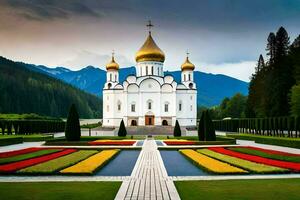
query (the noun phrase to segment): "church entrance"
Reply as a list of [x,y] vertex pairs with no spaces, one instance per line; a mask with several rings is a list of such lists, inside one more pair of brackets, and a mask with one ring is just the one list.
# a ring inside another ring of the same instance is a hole
[[145,115],[145,125],[154,125],[154,115]]
[[163,126],[168,126],[168,124],[167,120],[163,120],[162,123]]

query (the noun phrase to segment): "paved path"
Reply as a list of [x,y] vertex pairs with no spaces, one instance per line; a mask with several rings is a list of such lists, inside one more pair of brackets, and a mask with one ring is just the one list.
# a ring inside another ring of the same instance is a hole
[[43,140],[42,142],[26,142],[18,144],[11,145],[5,146],[0,147],[0,152],[6,152],[11,151],[18,150],[31,147],[37,147],[42,145],[43,144],[44,144]]
[[300,149],[293,148],[280,146],[264,144],[256,143],[254,141],[244,140],[237,140],[237,144],[245,146],[250,146],[262,148],[273,150],[275,150],[289,153],[300,154]]
[[115,198],[116,200],[143,199],[149,200],[156,199],[166,199],[179,200],[180,198],[173,182],[168,176],[165,168],[160,154],[158,150],[157,151],[157,146],[154,140],[145,140],[143,147],[129,180],[125,180],[122,184],[116,197]]

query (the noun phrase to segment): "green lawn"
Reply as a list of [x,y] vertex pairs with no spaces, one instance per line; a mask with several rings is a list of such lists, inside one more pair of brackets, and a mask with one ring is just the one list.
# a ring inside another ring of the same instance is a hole
[[300,162],[300,156],[291,156],[281,155],[273,154],[261,151],[258,150],[245,148],[234,147],[232,148],[227,148],[230,150],[238,152],[247,154],[254,155],[262,157],[267,158],[278,160],[293,162]]
[[41,183],[35,182],[37,183],[0,183],[0,195],[1,199],[14,200],[61,200],[65,199],[80,200],[113,200],[122,182],[39,182]]
[[230,180],[208,181],[179,181],[175,182],[175,184],[180,196],[184,200],[195,200],[197,199],[214,200],[266,200],[270,199],[275,200],[300,200],[300,194],[299,190],[300,186],[300,179],[270,179],[268,180]]
[[256,142],[257,143],[267,144],[274,145],[289,147],[296,148],[300,148],[300,138],[290,138],[286,137],[268,136],[259,135],[249,134],[241,134],[237,133],[235,134],[226,134],[226,136],[242,140],[252,140]]

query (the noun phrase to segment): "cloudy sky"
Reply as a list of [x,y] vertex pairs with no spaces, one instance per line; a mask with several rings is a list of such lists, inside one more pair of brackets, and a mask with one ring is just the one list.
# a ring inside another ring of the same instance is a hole
[[275,32],[280,26],[284,26],[289,33],[292,41],[300,32],[300,0],[151,0],[23,0],[0,0],[0,55],[15,60],[50,66],[65,66],[76,71],[88,65],[93,65],[103,69],[109,58],[112,50],[116,50],[116,58],[121,66],[129,66],[135,64],[134,55],[143,43],[147,35],[146,23],[150,18],[154,25],[153,36],[157,43],[166,55],[165,70],[178,70],[184,60],[187,49],[190,53],[190,59],[196,65],[196,69],[201,71],[226,74],[247,81],[254,69],[256,61],[260,53],[265,54],[266,39],[270,31]]

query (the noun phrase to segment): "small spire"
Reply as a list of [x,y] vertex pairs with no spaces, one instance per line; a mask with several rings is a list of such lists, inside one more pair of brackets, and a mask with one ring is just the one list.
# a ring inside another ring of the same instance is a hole
[[151,20],[149,20],[147,25],[146,25],[148,28],[150,36],[151,34],[151,29],[154,25],[151,23]]
[[112,61],[114,61],[115,51],[116,50],[112,50]]

